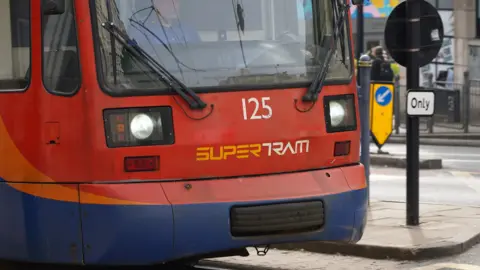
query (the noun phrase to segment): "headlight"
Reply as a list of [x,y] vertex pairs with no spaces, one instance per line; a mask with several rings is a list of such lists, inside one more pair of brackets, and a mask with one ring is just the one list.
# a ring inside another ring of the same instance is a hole
[[339,126],[343,121],[345,118],[345,110],[343,106],[339,103],[336,101],[330,101],[329,108],[330,108],[329,112],[330,116],[330,121],[332,126],[335,127]]
[[106,132],[107,146],[112,147],[143,146],[156,145],[169,145],[174,143],[174,136],[172,112],[171,107],[147,107],[143,108],[108,109],[104,111],[104,119]]
[[147,115],[145,114],[137,114],[132,120],[130,124],[130,131],[135,138],[141,140],[147,139],[147,138],[151,136],[155,127],[155,123],[153,119]]
[[326,127],[328,133],[337,132],[349,131],[356,130],[357,126],[356,119],[356,112],[354,99],[356,95],[351,94],[347,95],[324,96],[325,111]]

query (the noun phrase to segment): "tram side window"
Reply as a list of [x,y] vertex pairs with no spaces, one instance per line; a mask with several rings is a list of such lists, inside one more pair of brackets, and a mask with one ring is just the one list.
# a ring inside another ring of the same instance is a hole
[[22,90],[28,87],[29,81],[30,53],[30,0],[14,0],[6,1],[0,1],[0,33],[3,33],[0,43],[0,51],[2,54],[2,61],[0,61],[0,91]]
[[48,15],[42,14],[43,57],[43,80],[45,88],[52,93],[60,95],[70,95],[75,93],[78,89],[81,82],[81,78],[79,60],[77,35],[73,0],[65,0],[65,12],[62,14]]

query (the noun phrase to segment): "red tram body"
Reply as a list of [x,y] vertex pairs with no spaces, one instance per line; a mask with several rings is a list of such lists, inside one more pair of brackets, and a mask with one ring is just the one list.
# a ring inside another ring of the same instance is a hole
[[[0,81],[0,259],[36,262],[97,265],[151,264],[247,247],[289,242],[321,240],[356,242],[361,238],[366,220],[367,197],[364,169],[359,162],[359,122],[356,83],[354,79],[349,16],[345,21],[346,63],[340,64],[350,68],[343,79],[327,79],[316,104],[299,101],[307,90],[309,81],[294,82],[250,83],[237,78],[235,87],[228,84],[199,87],[189,85],[208,106],[202,110],[193,110],[175,93],[120,91],[114,93],[105,84],[107,73],[98,35],[100,26],[98,2],[125,3],[133,0],[102,1],[66,0],[64,13],[45,15],[45,1],[14,0],[5,2],[4,31],[13,32],[29,31],[20,35],[13,34],[0,43],[5,48]],[[159,138],[146,142],[132,136],[134,118],[139,115],[138,130],[149,132],[150,119],[158,118]],[[344,126],[329,129],[335,110],[343,110]],[[20,4],[30,6],[27,16],[19,14]],[[318,2],[313,0],[313,10],[320,9]],[[73,35],[65,38],[67,25]]]

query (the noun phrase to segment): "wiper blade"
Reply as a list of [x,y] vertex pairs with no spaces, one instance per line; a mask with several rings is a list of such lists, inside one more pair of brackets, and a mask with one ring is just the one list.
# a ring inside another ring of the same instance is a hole
[[[332,0],[334,7],[334,20],[333,38],[331,46],[328,50],[326,55],[325,60],[320,70],[317,74],[312,83],[305,94],[302,98],[302,101],[307,102],[313,102],[317,101],[319,95],[322,89],[326,79],[329,69],[330,63],[336,51],[337,43],[339,39],[339,34],[343,29],[344,22],[347,17],[347,13],[349,9],[349,6],[344,4],[337,4],[337,0]],[[337,15],[339,19],[335,19],[335,15]]]
[[346,52],[345,37],[346,31],[343,31],[343,24],[344,24],[350,9],[350,6],[342,3],[340,3],[337,8],[336,10],[338,14],[337,14],[341,21],[342,21],[337,30],[338,30],[337,35],[339,39],[340,46],[342,59],[341,61],[345,66],[348,70],[349,66],[346,62]]
[[111,22],[107,22],[101,24],[113,37],[123,45],[125,49],[153,71],[154,71],[158,78],[168,85],[180,96],[186,101],[191,109],[203,109],[207,106],[194,91],[190,89],[172,74],[139,46],[125,33],[124,33],[116,26]]
[[323,87],[326,77],[328,73],[330,63],[333,56],[335,52],[335,48],[330,48],[327,53],[325,60],[321,68],[321,69],[317,74],[315,78],[312,82],[306,93],[302,98],[302,101],[307,102],[312,102],[317,100],[320,93]]

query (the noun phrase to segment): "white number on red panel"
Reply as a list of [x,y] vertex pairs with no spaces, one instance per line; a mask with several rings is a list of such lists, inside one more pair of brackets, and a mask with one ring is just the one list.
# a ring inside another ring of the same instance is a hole
[[248,98],[250,99],[242,98],[242,104],[243,114],[244,120],[251,120],[270,119],[272,116],[273,110],[272,112],[272,107],[268,104],[270,100],[270,97],[262,97],[260,100],[256,98]]

